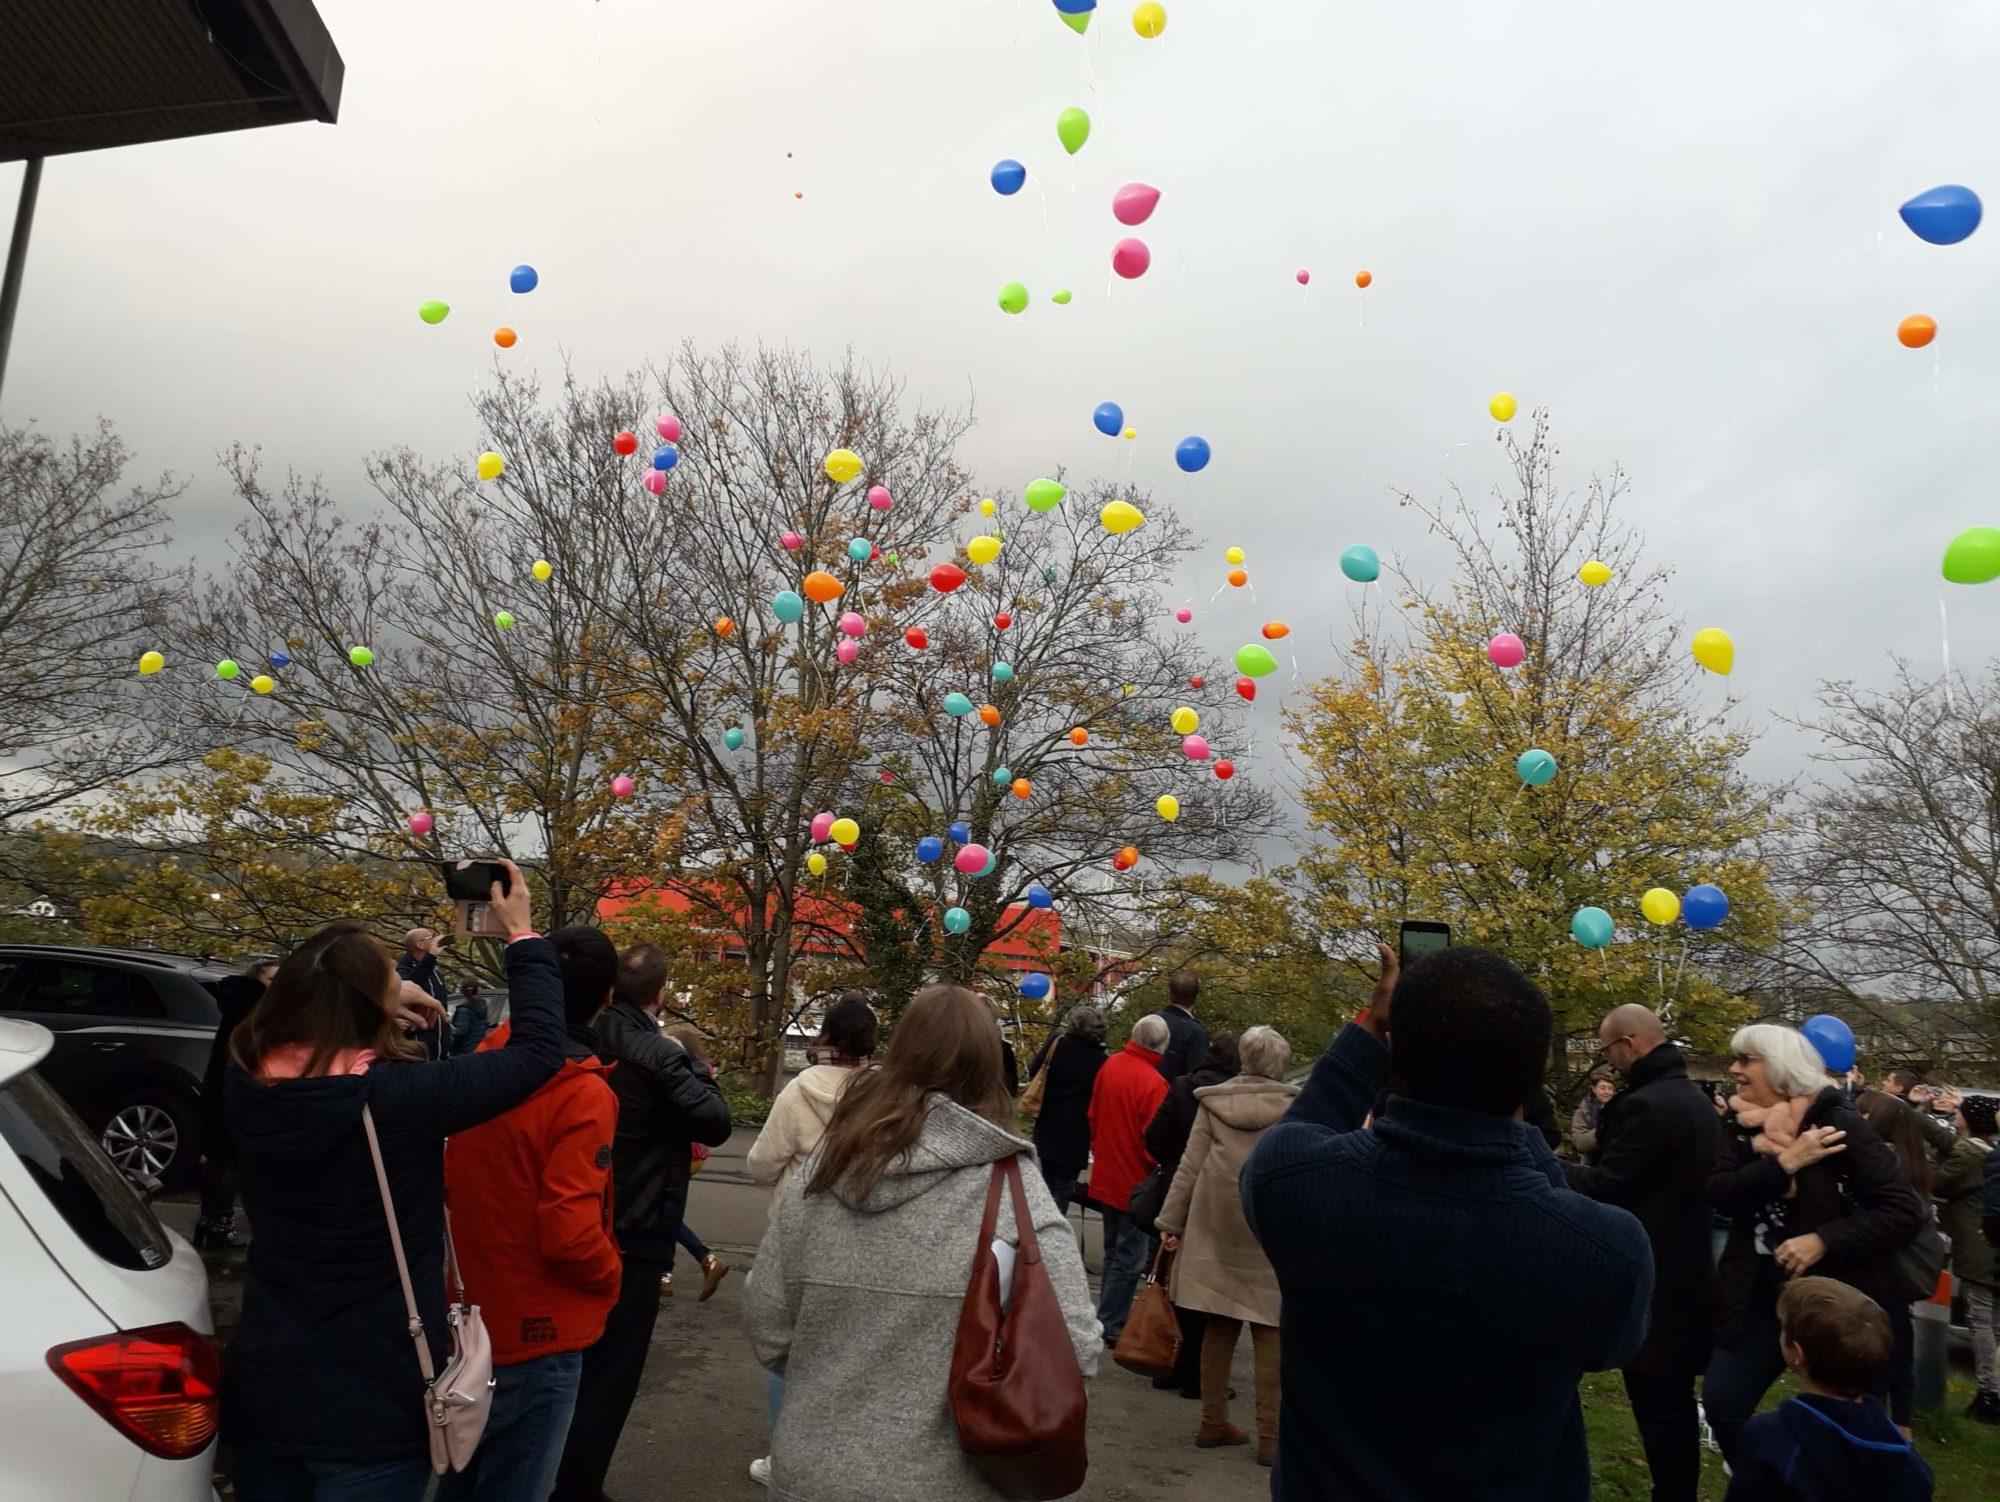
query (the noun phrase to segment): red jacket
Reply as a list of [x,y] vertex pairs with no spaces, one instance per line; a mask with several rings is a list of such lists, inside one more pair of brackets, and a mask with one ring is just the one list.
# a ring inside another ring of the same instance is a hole
[[1091,1201],[1120,1211],[1128,1207],[1131,1193],[1156,1164],[1144,1146],[1144,1133],[1169,1089],[1157,1068],[1162,1055],[1128,1041],[1122,1050],[1106,1061],[1096,1075],[1089,1110],[1092,1153],[1089,1187]]
[[[611,1168],[618,1102],[598,1059],[569,1057],[556,1076],[520,1105],[448,1140],[445,1157],[446,1192],[454,1246],[470,1302],[480,1305],[498,1366],[586,1348],[598,1339],[620,1288],[621,1259],[613,1234]],[[504,1026],[485,1039],[481,1051],[503,1045],[510,1029]]]

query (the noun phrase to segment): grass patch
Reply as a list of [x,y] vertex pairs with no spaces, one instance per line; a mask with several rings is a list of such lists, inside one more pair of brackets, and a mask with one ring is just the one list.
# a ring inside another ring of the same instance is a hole
[[[1943,1414],[1917,1414],[1914,1426],[1919,1450],[1936,1475],[1934,1502],[1989,1502],[2000,1493],[2000,1426],[1977,1423],[1961,1415],[1974,1394],[1971,1381],[1954,1370]],[[1580,1388],[1590,1450],[1594,1498],[1599,1502],[1648,1502],[1651,1483],[1619,1374],[1603,1373],[1586,1376]],[[1721,1502],[1728,1482],[1719,1456],[1704,1449],[1701,1502]],[[1772,1409],[1796,1389],[1788,1377],[1775,1386],[1762,1408]]]

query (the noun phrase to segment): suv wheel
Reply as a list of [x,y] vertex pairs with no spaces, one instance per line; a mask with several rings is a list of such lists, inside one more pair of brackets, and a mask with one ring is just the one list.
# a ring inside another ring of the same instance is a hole
[[149,1177],[170,1185],[184,1176],[191,1166],[193,1141],[191,1114],[184,1102],[163,1091],[138,1091],[113,1108],[101,1127],[100,1140],[105,1152],[128,1179],[139,1181]]

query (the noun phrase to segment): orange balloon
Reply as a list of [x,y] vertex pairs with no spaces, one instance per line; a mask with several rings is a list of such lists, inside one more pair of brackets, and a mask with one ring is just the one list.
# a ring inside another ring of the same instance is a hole
[[1897,331],[1899,341],[1908,348],[1922,348],[1931,343],[1937,333],[1937,325],[1933,319],[1924,315],[1912,315],[1901,321]]
[[1355,281],[1358,288],[1365,288],[1372,284],[1372,273],[1366,269],[1356,272]]
[[1088,743],[1090,735],[1086,727],[1078,726],[1071,729],[1069,736],[1070,741],[1075,745],[1080,747]]
[[714,624],[715,633],[720,637],[727,638],[734,634],[735,624],[732,619],[726,616],[718,617]]
[[987,703],[980,708],[979,715],[982,722],[989,726],[998,727],[1001,722],[1001,715],[997,707]]
[[1228,583],[1233,587],[1241,587],[1247,584],[1248,577],[1247,571],[1239,567],[1230,570],[1227,576]]
[[516,331],[509,327],[502,326],[496,329],[493,335],[494,344],[502,348],[512,348],[517,341]]
[[801,587],[803,594],[810,600],[816,603],[825,604],[837,599],[844,593],[844,587],[840,581],[827,572],[816,570],[806,575]]
[[1271,640],[1281,639],[1289,635],[1290,627],[1282,621],[1272,621],[1265,624],[1262,629],[1262,633],[1265,638]]
[[1018,778],[1013,781],[1012,786],[1013,795],[1018,799],[1026,800],[1031,796],[1032,788],[1030,781],[1024,778]]
[[1139,861],[1139,850],[1134,846],[1128,845],[1115,854],[1112,862],[1115,870],[1124,871],[1131,869]]

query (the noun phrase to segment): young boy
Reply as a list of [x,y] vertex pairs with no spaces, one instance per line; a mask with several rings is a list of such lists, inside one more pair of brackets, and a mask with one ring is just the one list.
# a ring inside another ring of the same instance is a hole
[[1752,1418],[1741,1431],[1735,1468],[1724,1502],[1931,1502],[1933,1473],[1869,1393],[1891,1356],[1892,1339],[1887,1317],[1872,1299],[1845,1284],[1827,1278],[1803,1277],[1786,1284],[1778,1300],[1782,1354],[1803,1390],[1775,1411]]

